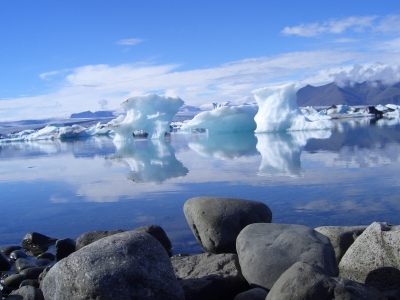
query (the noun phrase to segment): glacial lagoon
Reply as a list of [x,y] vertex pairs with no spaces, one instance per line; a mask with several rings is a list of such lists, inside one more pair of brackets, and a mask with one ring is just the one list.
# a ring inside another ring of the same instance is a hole
[[273,213],[273,222],[300,224],[312,227],[327,225],[368,225],[374,221],[385,221],[392,224],[400,224],[400,125],[398,120],[372,120],[368,118],[334,121],[333,129],[284,133],[268,133],[218,134],[196,133],[186,134],[175,132],[161,140],[137,139],[132,142],[115,142],[109,136],[99,136],[87,138],[4,143],[0,144],[0,194],[1,204],[0,245],[19,243],[27,232],[35,231],[56,238],[76,238],[85,231],[124,229],[133,229],[142,225],[155,224],[162,226],[172,241],[174,253],[197,253],[201,251],[185,219],[182,208],[187,199],[198,196],[215,196],[240,198],[260,201],[268,205]]

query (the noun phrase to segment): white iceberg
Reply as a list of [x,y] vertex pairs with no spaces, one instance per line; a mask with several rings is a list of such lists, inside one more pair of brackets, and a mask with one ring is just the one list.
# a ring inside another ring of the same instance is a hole
[[185,102],[178,97],[169,97],[152,94],[147,94],[147,95],[129,98],[120,105],[127,112],[126,117],[122,115],[108,123],[106,126],[116,132],[115,140],[128,140],[133,139],[133,134],[135,131],[144,130],[153,139],[157,139],[163,137],[165,133],[170,131],[170,125],[174,116],[179,110],[179,109]]
[[254,118],[258,110],[258,106],[254,105],[240,105],[238,106],[220,106],[210,111],[205,111],[198,114],[191,120],[183,125],[180,129],[187,131],[202,129],[206,129],[210,133],[242,132],[254,132],[256,125]]
[[300,86],[296,84],[285,84],[285,85],[261,88],[253,91],[254,95],[259,107],[258,112],[254,119],[257,125],[255,133],[268,132],[292,131],[305,130],[312,130],[331,129],[331,122],[328,120],[322,120],[312,121],[306,118],[297,105],[296,100],[296,93]]

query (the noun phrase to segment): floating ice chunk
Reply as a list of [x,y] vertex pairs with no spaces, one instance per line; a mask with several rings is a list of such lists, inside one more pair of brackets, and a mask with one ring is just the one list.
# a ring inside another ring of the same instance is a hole
[[311,121],[304,116],[297,105],[296,100],[296,93],[300,86],[295,84],[286,84],[281,86],[269,87],[254,90],[253,93],[258,104],[259,109],[254,119],[257,124],[256,133],[265,132],[291,131],[304,130],[308,130],[331,129],[331,122],[328,120]]
[[331,117],[326,115],[326,111],[325,110],[321,111],[317,111],[316,109],[311,106],[309,106],[301,108],[301,112],[306,116],[306,118],[312,121],[323,120],[327,120],[331,119]]
[[349,106],[345,105],[332,105],[332,106],[326,109],[326,115],[339,114],[343,114],[348,112],[350,108]]
[[127,112],[126,116],[120,116],[107,124],[107,128],[114,130],[116,134],[115,140],[126,140],[133,139],[133,135],[134,131],[142,130],[146,131],[151,138],[155,139],[163,137],[166,132],[169,132],[173,116],[177,113],[179,109],[184,103],[179,97],[169,97],[152,94],[148,94],[143,96],[129,98],[120,105]]
[[205,111],[198,114],[191,120],[183,125],[180,129],[187,131],[199,129],[207,129],[208,133],[242,132],[250,131],[252,132],[256,129],[256,124],[254,118],[258,110],[258,106],[254,105],[241,105],[237,106],[226,106],[218,107],[211,111]]

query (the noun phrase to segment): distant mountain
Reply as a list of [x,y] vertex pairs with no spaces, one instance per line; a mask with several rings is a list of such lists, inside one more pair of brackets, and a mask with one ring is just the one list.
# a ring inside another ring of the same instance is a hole
[[298,106],[329,106],[337,104],[345,104],[351,106],[365,105],[392,104],[400,105],[400,82],[393,85],[385,85],[380,82],[364,82],[345,86],[341,88],[334,83],[330,83],[325,85],[316,87],[314,86],[308,85],[300,89],[297,93],[297,102]]
[[70,118],[102,118],[115,117],[115,116],[112,111],[98,111],[94,112],[88,111],[84,111],[86,112],[83,112],[71,114]]

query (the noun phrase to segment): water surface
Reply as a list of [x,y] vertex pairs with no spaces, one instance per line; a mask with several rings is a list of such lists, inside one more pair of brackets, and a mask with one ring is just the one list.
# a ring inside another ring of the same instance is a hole
[[202,196],[214,196],[233,197],[261,201],[269,206],[273,213],[273,222],[301,224],[313,227],[325,225],[367,225],[375,221],[384,221],[394,224],[400,224],[400,126],[397,121],[371,123],[370,119],[357,119],[344,122],[336,122],[333,131],[318,131],[287,133],[253,134],[222,134],[218,135],[173,133],[164,140],[138,140],[126,143],[114,143],[111,137],[47,141],[38,141],[0,144],[0,200],[1,204],[0,245],[19,243],[26,232],[35,231],[57,238],[76,238],[85,231],[98,230],[131,229],[148,224],[157,224],[163,227],[172,241],[175,253],[183,252],[194,253],[201,251],[186,222],[182,209],[184,202],[191,197]]

